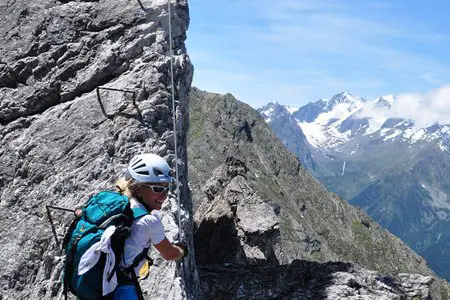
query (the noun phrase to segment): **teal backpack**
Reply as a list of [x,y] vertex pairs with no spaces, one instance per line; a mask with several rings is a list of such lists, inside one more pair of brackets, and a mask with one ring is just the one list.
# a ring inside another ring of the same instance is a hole
[[115,225],[116,229],[114,233],[111,237],[111,247],[115,254],[116,260],[114,269],[118,272],[130,272],[133,276],[133,280],[137,280],[134,274],[131,270],[147,257],[147,249],[137,256],[132,265],[126,270],[119,270],[119,264],[123,255],[125,240],[131,235],[131,227],[133,220],[148,214],[147,210],[140,208],[130,208],[130,202],[128,197],[118,192],[107,191],[103,191],[91,197],[71,225],[64,239],[63,249],[66,249],[66,260],[64,274],[64,293],[67,297],[68,290],[82,300],[92,300],[105,299],[102,295],[102,282],[103,271],[105,263],[105,254],[103,253],[98,263],[86,273],[82,275],[78,275],[78,264],[83,254],[94,244],[100,240],[103,233],[108,226]]

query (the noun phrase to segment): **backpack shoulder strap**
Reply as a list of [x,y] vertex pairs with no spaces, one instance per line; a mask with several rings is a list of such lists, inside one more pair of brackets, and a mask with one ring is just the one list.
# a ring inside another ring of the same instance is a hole
[[139,207],[134,207],[136,208],[132,208],[133,214],[133,218],[136,219],[137,219],[145,215],[149,214],[149,213],[146,209]]

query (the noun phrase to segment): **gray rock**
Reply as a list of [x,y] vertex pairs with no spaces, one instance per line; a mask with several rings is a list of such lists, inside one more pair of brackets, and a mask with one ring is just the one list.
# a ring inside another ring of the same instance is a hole
[[339,262],[333,263],[321,263],[299,260],[294,260],[291,264],[279,266],[241,266],[237,265],[219,266],[203,266],[200,273],[202,293],[202,299],[296,299],[300,300],[317,299],[343,300],[348,299],[356,300],[423,299],[430,299],[430,286],[434,280],[430,277],[413,274],[402,274],[395,277],[379,275],[375,272],[356,267],[352,264]]
[[226,164],[220,167],[214,172],[211,180],[206,183],[205,190],[206,198],[198,208],[195,214],[195,218],[197,225],[195,236],[196,242],[197,264],[212,264],[235,263],[249,264],[265,261],[278,261],[273,251],[277,246],[277,240],[279,236],[279,229],[278,218],[272,207],[261,199],[249,186],[245,178],[246,166],[240,161],[229,156]]
[[[0,163],[0,227],[0,278],[1,300],[18,299],[59,299],[62,291],[61,281],[64,257],[54,240],[45,207],[49,204],[72,208],[84,203],[92,193],[105,189],[110,189],[130,158],[136,153],[148,151],[162,155],[174,166],[178,165],[180,202],[172,196],[163,206],[162,217],[168,239],[183,238],[194,251],[191,195],[187,178],[187,136],[189,121],[189,95],[193,69],[184,45],[189,19],[187,1],[171,1],[173,15],[174,77],[176,119],[172,113],[167,9],[165,1],[110,0],[98,1],[11,0],[0,5]],[[353,209],[321,188],[283,148],[272,148],[275,139],[265,140],[265,145],[248,151],[248,145],[259,145],[261,137],[274,137],[256,113],[248,119],[246,109],[238,106],[231,95],[225,95],[229,110],[226,115],[208,114],[203,128],[193,127],[194,136],[204,137],[202,130],[219,138],[209,140],[200,139],[201,147],[192,156],[192,192],[198,197],[196,213],[197,258],[202,266],[199,273],[192,250],[182,263],[167,262],[152,251],[156,264],[142,287],[147,298],[158,299],[231,299],[258,299],[271,298],[310,299],[357,294],[358,286],[369,295],[393,294],[401,298],[428,297],[431,279],[422,275],[399,275],[395,277],[381,277],[347,263],[320,263],[303,260],[345,259],[376,269],[411,271],[430,275],[423,261],[411,251],[383,232],[361,212]],[[60,242],[72,218],[68,213],[52,211],[57,236]],[[375,246],[356,247],[369,236]],[[220,138],[232,138],[234,143],[222,143]],[[99,86],[126,90],[97,90]],[[210,132],[209,119],[216,129]],[[204,95],[211,101],[215,96]],[[175,129],[178,145],[174,143]],[[383,261],[378,258],[388,253]],[[210,165],[204,166],[206,157]]]
[[[104,189],[113,189],[115,180],[130,158],[137,153],[149,151],[162,155],[175,167],[176,160],[173,129],[167,8],[167,1],[142,1],[147,10],[142,9],[137,1],[107,1],[93,2],[40,0],[32,2],[17,0],[1,3],[0,20],[0,151],[1,155],[0,184],[0,225],[3,229],[0,235],[0,286],[2,299],[55,299],[60,296],[63,258],[53,238],[45,207],[50,204],[70,208],[83,204],[91,193]],[[175,97],[179,114],[177,120],[178,156],[181,208],[174,198],[164,207],[163,217],[168,237],[174,238],[178,231],[178,212],[181,216],[182,237],[193,249],[190,193],[187,187],[186,150],[189,93],[193,69],[184,46],[189,19],[186,1],[171,1],[173,20],[174,73]],[[155,299],[196,299],[198,280],[192,251],[182,264],[162,261],[156,253],[151,253],[159,263],[153,269],[149,280],[143,283],[143,289]],[[69,214],[53,211],[52,215],[59,240],[63,237],[71,218]],[[103,112],[97,98],[96,88],[100,86],[128,90],[132,93],[99,89]]]

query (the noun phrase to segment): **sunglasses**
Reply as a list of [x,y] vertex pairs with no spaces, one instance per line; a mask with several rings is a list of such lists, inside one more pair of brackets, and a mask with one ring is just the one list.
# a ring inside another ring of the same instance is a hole
[[154,193],[159,194],[161,194],[168,193],[170,188],[171,187],[167,186],[149,185],[145,184],[141,186],[143,186],[148,189],[151,189]]

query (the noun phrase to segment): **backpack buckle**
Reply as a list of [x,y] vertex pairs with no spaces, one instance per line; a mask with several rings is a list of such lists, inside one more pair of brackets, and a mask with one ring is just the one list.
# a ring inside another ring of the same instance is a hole
[[77,218],[81,218],[81,217],[83,214],[83,209],[81,208],[77,208],[74,212],[74,216]]

